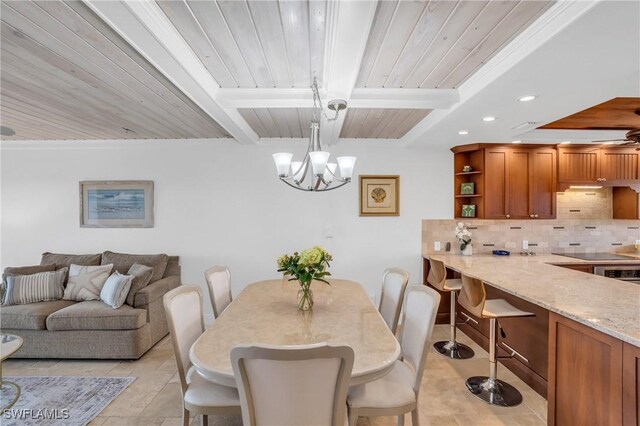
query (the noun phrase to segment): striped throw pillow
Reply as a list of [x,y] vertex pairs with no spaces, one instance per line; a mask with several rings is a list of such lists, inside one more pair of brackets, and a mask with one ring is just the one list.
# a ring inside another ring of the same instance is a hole
[[68,268],[66,267],[56,271],[44,272],[28,275],[20,275],[10,276],[6,278],[6,288],[2,304],[4,306],[33,303],[54,300],[61,300],[64,293],[64,282]]

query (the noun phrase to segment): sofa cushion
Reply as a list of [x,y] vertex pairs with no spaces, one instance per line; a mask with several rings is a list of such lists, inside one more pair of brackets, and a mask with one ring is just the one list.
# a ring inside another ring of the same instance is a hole
[[8,276],[23,275],[30,275],[42,272],[48,272],[56,270],[56,266],[55,263],[50,263],[46,264],[29,266],[13,267],[9,267],[5,268],[2,276],[3,282]]
[[163,277],[169,260],[169,256],[165,254],[145,255],[137,255],[121,253],[117,253],[109,251],[105,251],[102,255],[102,264],[114,264],[114,270],[119,272],[122,274],[127,274],[132,265],[137,263],[151,267],[155,270],[154,271],[150,282],[155,282]]
[[126,298],[126,304],[134,307],[134,302],[136,293],[140,290],[145,287],[150,283],[153,273],[153,268],[140,264],[136,263],[128,270],[127,275],[131,275],[134,277],[128,294]]
[[72,264],[69,271],[69,278],[67,286],[64,292],[63,299],[68,300],[82,301],[95,300],[99,300],[101,291],[113,268],[112,264],[96,266],[83,266]]
[[100,301],[83,301],[50,314],[46,321],[46,328],[51,331],[62,330],[127,330],[140,328],[145,325],[147,318],[147,312],[143,309],[135,309],[125,304],[118,309],[114,309]]
[[67,267],[56,271],[44,272],[28,275],[16,275],[7,277],[7,282],[2,301],[3,306],[15,305],[57,300],[61,300],[64,292],[64,278],[67,272]]
[[[64,267],[70,267],[71,264],[86,266],[95,266],[100,265],[102,254],[85,254],[81,255],[69,254],[64,254],[46,252],[42,254],[41,265],[54,263],[56,265],[56,269],[61,269]],[[68,280],[68,273],[64,283],[66,284]]]
[[49,315],[55,312],[75,304],[77,302],[62,300],[40,302],[22,305],[17,305],[2,307],[1,318],[1,327],[4,329],[19,329],[42,330],[46,329],[46,320]]
[[108,278],[103,287],[100,294],[100,300],[114,309],[120,308],[124,303],[130,290],[133,278],[133,275],[123,275],[116,271]]

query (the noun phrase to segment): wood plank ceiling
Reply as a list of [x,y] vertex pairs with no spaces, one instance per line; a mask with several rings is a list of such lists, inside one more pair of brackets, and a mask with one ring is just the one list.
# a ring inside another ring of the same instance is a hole
[[20,1],[10,2],[1,3],[1,56],[0,91],[2,126],[16,131],[14,136],[3,136],[3,139],[70,139],[211,138],[229,137],[226,131],[207,115],[164,76],[81,2],[44,1],[40,2]]
[[432,110],[422,109],[381,109],[358,108],[354,109],[348,109],[343,128],[340,137],[343,138],[359,138],[398,139],[403,136],[430,113]]
[[560,119],[541,127],[543,129],[564,129],[607,130],[636,129],[640,128],[640,98],[634,97],[620,97],[611,99],[605,102]]
[[297,0],[277,1],[251,0],[247,1],[158,1],[157,3],[191,47],[221,87],[262,88],[310,87],[314,75],[318,80],[318,85],[322,84],[324,54],[326,2],[322,0],[301,1]]
[[247,122],[256,132],[261,137],[266,138],[271,137],[294,138],[308,138],[310,133],[310,124],[312,117],[312,108],[260,108],[252,109],[248,108],[239,109],[240,113]]
[[457,88],[504,46],[527,27],[551,5],[551,1],[522,0],[517,1],[383,1],[379,2],[357,82],[357,87],[382,88]]
[[[217,138],[230,135],[85,5],[79,1],[2,1],[1,19],[2,43],[1,101],[2,125],[15,130],[16,134],[5,139]],[[532,0],[513,1],[493,0],[391,1],[379,1],[355,87],[382,88],[456,88],[544,12],[553,2]],[[321,87],[325,76],[325,45],[333,14],[327,0],[236,1],[232,0],[206,1],[177,0],[155,2],[221,88],[308,88],[315,76]],[[356,109],[348,109],[340,136],[346,138],[400,138],[432,111],[428,109],[371,109],[363,105]],[[308,137],[310,108],[244,108],[238,112],[260,137]]]

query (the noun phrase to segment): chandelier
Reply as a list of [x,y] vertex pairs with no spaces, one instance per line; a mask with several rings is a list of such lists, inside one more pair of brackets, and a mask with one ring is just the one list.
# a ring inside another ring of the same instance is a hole
[[[322,113],[329,122],[336,120],[340,111],[346,109],[347,105],[344,100],[333,100],[328,103],[327,108],[335,112],[334,117],[330,117],[324,112],[318,89],[315,77],[311,87],[313,94],[313,107],[308,148],[303,161],[292,161],[294,154],[282,152],[273,154],[279,179],[293,188],[304,191],[318,192],[336,189],[347,184],[351,181],[356,157],[350,156],[336,157],[337,163],[329,162],[330,152],[323,151],[320,139],[320,119]],[[335,173],[339,170],[339,175]]]

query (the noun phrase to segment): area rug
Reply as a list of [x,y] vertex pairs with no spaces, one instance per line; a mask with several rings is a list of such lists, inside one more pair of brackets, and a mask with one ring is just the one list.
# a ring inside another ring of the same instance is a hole
[[[134,381],[134,377],[84,377],[62,376],[49,377],[39,376],[10,376],[2,379],[18,384],[21,389],[21,394],[15,405],[1,413],[0,423],[3,426],[20,425],[76,426],[85,425],[94,418],[112,401]],[[14,388],[4,387],[0,395],[0,402],[3,408],[15,395]]]

